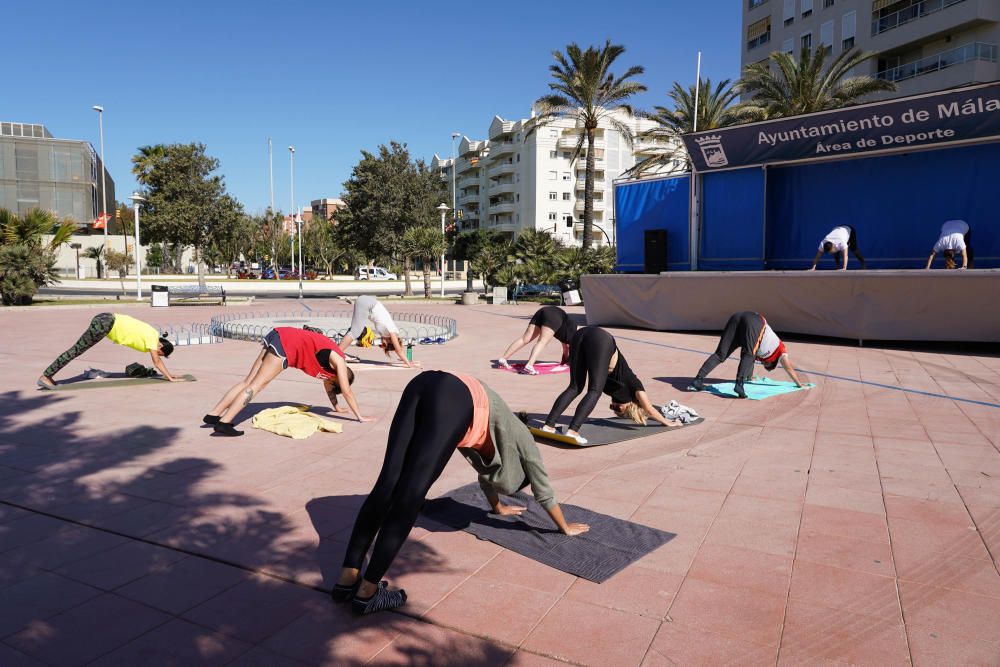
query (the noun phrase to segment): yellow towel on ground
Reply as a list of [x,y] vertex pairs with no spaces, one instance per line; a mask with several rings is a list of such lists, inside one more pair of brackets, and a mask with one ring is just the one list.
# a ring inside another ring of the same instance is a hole
[[341,424],[308,412],[311,406],[284,406],[262,410],[253,416],[252,421],[253,427],[295,439],[304,439],[319,431],[339,433],[343,430]]

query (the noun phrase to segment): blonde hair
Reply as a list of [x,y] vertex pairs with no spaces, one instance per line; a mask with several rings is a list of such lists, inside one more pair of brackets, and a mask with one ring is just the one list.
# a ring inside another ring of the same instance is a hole
[[622,415],[641,425],[645,426],[647,422],[647,417],[644,410],[637,405],[635,401],[631,401],[621,405]]

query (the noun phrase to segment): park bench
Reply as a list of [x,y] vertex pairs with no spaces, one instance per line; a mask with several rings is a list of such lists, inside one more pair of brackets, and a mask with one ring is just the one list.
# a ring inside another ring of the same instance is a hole
[[217,303],[221,305],[226,305],[226,291],[221,285],[171,285],[168,287],[169,305],[175,305]]

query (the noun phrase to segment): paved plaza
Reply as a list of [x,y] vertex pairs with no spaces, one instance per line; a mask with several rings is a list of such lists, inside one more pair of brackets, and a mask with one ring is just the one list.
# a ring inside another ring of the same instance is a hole
[[[57,392],[38,392],[33,384],[43,368],[81,333],[98,308],[4,309],[0,320],[0,665],[561,665],[999,665],[1000,647],[1000,355],[789,339],[789,351],[813,389],[755,402],[682,391],[718,339],[705,335],[610,329],[656,404],[677,398],[707,418],[698,426],[612,445],[577,450],[540,445],[558,500],[675,533],[669,542],[599,586],[421,517],[387,576],[410,595],[403,610],[359,619],[324,593],[334,583],[357,509],[378,473],[395,404],[414,370],[356,364],[355,392],[369,424],[343,420],[343,432],[296,441],[249,428],[252,411],[297,402],[328,408],[320,383],[292,369],[282,374],[244,414],[244,438],[212,438],[200,418],[249,367],[259,347],[245,341],[177,348],[167,364],[172,372],[194,374],[198,382]],[[568,375],[528,377],[492,370],[489,364],[524,327],[536,307],[405,303],[389,307],[456,317],[459,336],[446,344],[413,348],[425,368],[471,372],[497,390],[515,410],[546,412]],[[117,372],[145,356],[104,341],[60,374],[62,381],[93,367]],[[121,311],[161,326],[206,321],[223,307],[131,308]],[[475,472],[456,455],[430,493],[433,497],[475,480]],[[299,302],[274,300],[254,310],[299,311]],[[709,379],[732,380],[737,363],[732,358]],[[339,302],[306,299],[305,307],[326,311]],[[381,351],[366,350],[363,359],[380,361]],[[594,416],[611,415],[604,398]],[[555,342],[542,358],[559,359]]]

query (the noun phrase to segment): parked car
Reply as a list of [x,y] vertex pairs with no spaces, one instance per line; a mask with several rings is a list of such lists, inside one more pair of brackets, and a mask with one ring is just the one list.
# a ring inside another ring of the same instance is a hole
[[398,276],[394,273],[390,272],[383,267],[372,267],[362,266],[357,268],[356,277],[359,280],[398,280]]

